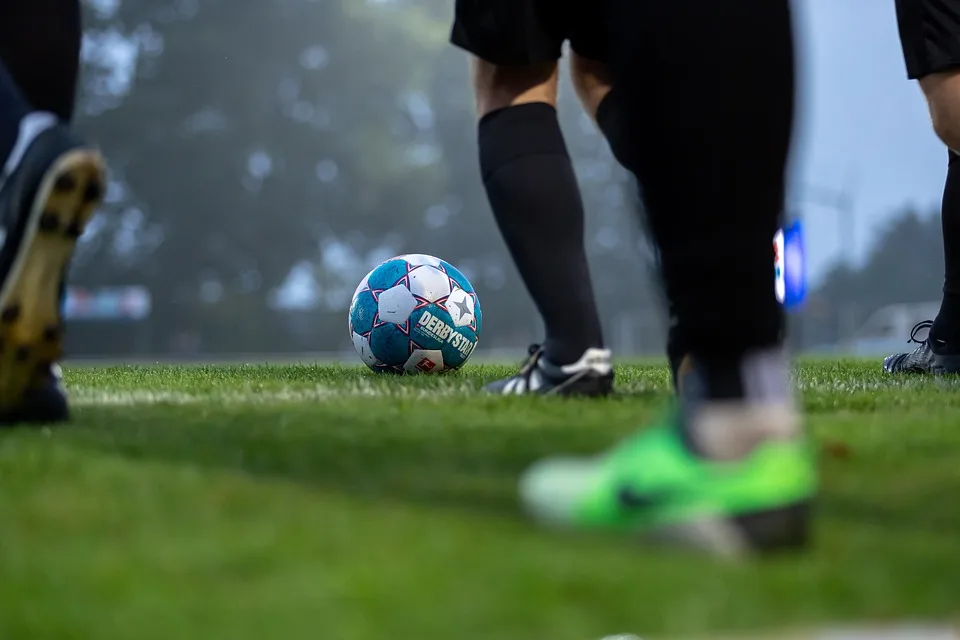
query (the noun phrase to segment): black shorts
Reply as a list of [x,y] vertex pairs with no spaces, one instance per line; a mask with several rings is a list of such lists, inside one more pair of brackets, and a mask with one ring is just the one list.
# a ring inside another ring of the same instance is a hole
[[455,19],[450,39],[453,44],[490,63],[502,65],[521,65],[556,61],[561,57],[563,42],[569,41],[573,50],[581,56],[601,61],[606,61],[606,30],[602,8],[605,3],[600,0],[455,0]]
[[896,9],[899,31],[909,79],[919,79],[931,74],[960,68],[960,0],[896,0]]

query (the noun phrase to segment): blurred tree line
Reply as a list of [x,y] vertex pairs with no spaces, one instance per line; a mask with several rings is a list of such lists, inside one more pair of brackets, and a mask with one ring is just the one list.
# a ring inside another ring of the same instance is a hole
[[[87,0],[79,127],[103,146],[113,169],[106,207],[85,236],[71,275],[74,286],[146,285],[154,305],[149,320],[125,324],[74,322],[70,329],[68,350],[76,356],[323,351],[350,350],[345,313],[357,282],[376,263],[398,253],[419,252],[437,255],[459,266],[479,290],[485,316],[483,347],[516,348],[539,337],[540,325],[495,228],[479,178],[475,146],[475,124],[465,56],[447,43],[453,3],[443,0]],[[624,351],[660,352],[662,327],[657,294],[647,273],[649,254],[636,224],[634,189],[566,85],[561,100],[561,118],[584,192],[593,272],[611,346]],[[906,214],[880,240],[863,269],[835,268],[812,298],[804,317],[804,343],[836,340],[840,302],[855,297],[858,315],[887,302],[937,298],[940,276],[938,223]],[[896,236],[897,252],[887,248]]]
[[[154,309],[149,320],[136,325],[71,324],[70,352],[78,355],[180,352],[330,351],[349,348],[345,312],[357,282],[377,262],[401,252],[434,253],[459,266],[479,290],[486,320],[483,346],[517,346],[539,336],[540,326],[498,236],[479,179],[475,147],[475,127],[466,56],[446,43],[453,5],[447,0],[88,0],[79,127],[102,145],[111,162],[113,180],[106,209],[87,235],[72,274],[72,283],[86,287],[143,284],[151,291]],[[649,280],[644,277],[629,185],[571,94],[566,90],[561,111],[590,212],[590,246],[596,275],[638,273],[638,278],[599,278],[598,295],[609,310],[635,312],[650,308]]]
[[793,330],[795,344],[807,348],[847,341],[852,338],[860,326],[876,311],[891,304],[940,303],[944,269],[940,216],[907,209],[896,216],[883,228],[879,229],[871,249],[862,265],[836,264],[824,276],[821,283],[808,299],[802,314],[794,319]]

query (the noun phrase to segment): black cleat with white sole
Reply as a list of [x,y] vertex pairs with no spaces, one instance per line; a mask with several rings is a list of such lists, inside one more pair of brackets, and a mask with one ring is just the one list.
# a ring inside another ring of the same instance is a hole
[[[946,352],[953,351],[951,346],[940,340],[935,339],[928,334],[933,324],[932,320],[917,323],[912,330],[909,342],[920,345],[912,352],[894,354],[886,357],[883,362],[883,368],[887,373],[896,374],[933,374],[937,375],[960,374],[960,354]],[[921,341],[916,337],[922,330],[928,330],[927,338]]]
[[[77,242],[99,205],[105,189],[105,165],[97,150],[75,138],[71,132],[48,114],[30,114],[21,124],[21,134],[14,151],[0,170],[0,349],[0,422],[21,421],[45,421],[48,416],[62,414],[52,368],[62,354],[63,326],[61,315],[61,296],[65,274]],[[39,411],[44,402],[50,402],[50,412]],[[27,420],[32,415],[42,415],[44,420]]]
[[605,396],[611,393],[614,378],[610,350],[604,349],[588,348],[579,360],[572,364],[562,366],[553,364],[545,358],[542,347],[535,345],[530,348],[529,357],[516,375],[485,385],[485,391],[501,395],[551,395],[596,397]]

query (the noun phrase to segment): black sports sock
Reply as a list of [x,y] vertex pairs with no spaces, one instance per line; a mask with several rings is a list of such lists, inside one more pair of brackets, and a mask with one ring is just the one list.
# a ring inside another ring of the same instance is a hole
[[573,363],[581,357],[587,348],[602,346],[602,334],[584,246],[584,212],[579,189],[554,108],[544,102],[509,107],[488,114],[480,120],[478,135],[481,172],[488,197],[499,228],[523,280],[542,316],[546,328],[545,357],[552,362],[561,365]]
[[660,253],[663,278],[675,321],[671,336],[701,364],[705,396],[716,399],[787,393],[786,385],[755,383],[744,369],[745,362],[775,363],[777,358],[751,357],[782,348],[783,312],[774,294],[772,239],[780,221],[785,189],[785,170],[792,128],[794,75],[793,38],[788,0],[726,0],[722,2],[621,0],[615,4],[613,63],[616,83],[625,114],[622,125],[631,147],[628,156],[643,188],[647,219]]
[[945,341],[946,350],[952,353],[960,352],[960,155],[951,150],[949,154],[949,167],[943,194],[941,212],[943,241],[945,262],[945,276],[942,305],[929,334],[934,339]]
[[19,133],[19,124],[21,120],[28,112],[28,108],[15,84],[0,61],[0,184],[3,179],[3,165],[13,149]]

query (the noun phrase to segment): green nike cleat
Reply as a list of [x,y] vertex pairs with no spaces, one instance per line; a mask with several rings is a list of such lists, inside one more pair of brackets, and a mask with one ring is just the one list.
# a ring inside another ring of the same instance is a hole
[[520,482],[520,498],[531,514],[543,523],[573,528],[643,534],[657,540],[682,544],[726,556],[742,555],[750,552],[803,547],[808,538],[811,504],[817,489],[817,472],[812,448],[807,441],[769,441],[759,445],[744,459],[733,462],[720,462],[699,458],[688,451],[674,425],[657,426],[627,439],[607,454],[590,459],[550,459],[539,462],[527,471]]

